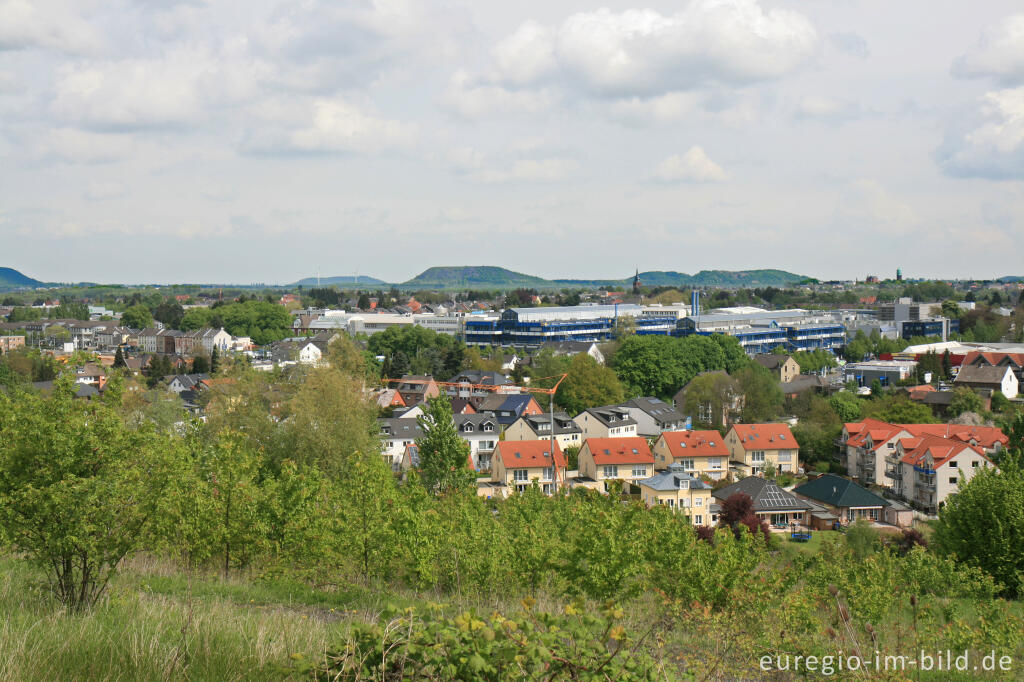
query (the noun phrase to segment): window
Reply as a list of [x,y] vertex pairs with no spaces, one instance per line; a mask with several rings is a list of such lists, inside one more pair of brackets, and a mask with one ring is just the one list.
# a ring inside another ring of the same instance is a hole
[[751,461],[755,463],[763,463],[765,460],[765,455],[764,451],[751,451]]
[[542,489],[543,493],[549,495],[553,493],[553,485],[549,483],[547,484],[543,484]]
[[708,459],[709,468],[717,470],[722,468],[722,461],[720,457],[716,457]]
[[695,460],[691,458],[685,458],[680,461],[683,471],[693,471],[695,468]]
[[513,469],[513,477],[515,482],[528,482],[528,469]]
[[958,462],[954,461],[950,461],[949,464],[950,468],[958,468]]
[[700,507],[703,506],[703,498],[697,497],[694,501],[694,506]]
[[955,477],[949,477],[949,484],[954,485],[958,484],[958,479]]
[[667,505],[670,507],[674,507],[674,500],[672,499],[668,499],[667,501]]
[[696,525],[703,525],[703,516],[701,515],[694,515],[693,518],[693,524]]
[[681,498],[680,501],[680,507],[689,507],[689,499],[687,498]]
[[978,468],[979,466],[979,461],[973,461],[972,464],[972,468]]
[[607,465],[603,467],[603,478],[618,478],[618,470],[617,465]]
[[547,467],[543,469],[541,479],[543,481],[549,481],[553,479],[553,467]]
[[632,471],[632,477],[646,477],[647,473],[646,467],[642,466],[633,466]]
[[778,451],[778,462],[791,462],[791,455],[790,451]]

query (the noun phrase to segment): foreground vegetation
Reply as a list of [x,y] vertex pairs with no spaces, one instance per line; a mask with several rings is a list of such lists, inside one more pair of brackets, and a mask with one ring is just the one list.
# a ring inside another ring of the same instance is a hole
[[[757,664],[762,656],[783,653],[820,656],[845,651],[912,653],[921,648],[1003,652],[1022,666],[1024,619],[1019,602],[1024,520],[1019,469],[977,477],[962,491],[963,504],[946,506],[929,548],[910,535],[889,544],[861,528],[805,551],[765,538],[756,523],[726,522],[719,529],[692,528],[684,516],[585,490],[548,498],[535,488],[506,501],[485,501],[474,495],[472,477],[455,469],[465,462],[464,442],[440,429],[421,441],[422,474],[399,483],[380,457],[374,407],[361,400],[365,356],[346,343],[334,348],[331,366],[265,377],[239,372],[210,391],[206,422],[183,420],[149,404],[114,379],[101,400],[75,401],[69,379],[60,379],[48,398],[15,386],[0,396],[0,597],[0,677],[7,679],[265,679],[279,677],[337,679],[726,679],[764,677]],[[430,406],[433,414],[449,413],[444,402]]]

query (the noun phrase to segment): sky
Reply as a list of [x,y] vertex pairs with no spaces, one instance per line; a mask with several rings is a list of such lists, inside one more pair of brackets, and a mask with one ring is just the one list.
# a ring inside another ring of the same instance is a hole
[[550,278],[624,278],[635,270],[782,269],[826,279],[893,275],[899,266],[908,278],[987,278],[1024,272],[1024,12],[1018,2],[995,0],[736,0],[650,1],[520,0],[514,3],[432,0],[0,0],[0,264],[45,281],[289,283],[307,276],[361,274],[401,282],[434,265],[495,265]]

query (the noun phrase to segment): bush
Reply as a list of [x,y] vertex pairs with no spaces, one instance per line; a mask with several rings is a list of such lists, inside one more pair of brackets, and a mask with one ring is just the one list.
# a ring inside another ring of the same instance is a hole
[[415,680],[458,679],[493,680],[680,679],[640,646],[642,640],[618,624],[625,613],[610,603],[597,615],[580,605],[566,607],[565,616],[533,611],[534,599],[523,599],[524,611],[507,618],[496,612],[486,617],[469,610],[452,618],[440,618],[438,613],[409,609],[384,614],[385,627],[375,624],[353,626],[345,643],[311,666],[297,666],[317,680],[389,679]]

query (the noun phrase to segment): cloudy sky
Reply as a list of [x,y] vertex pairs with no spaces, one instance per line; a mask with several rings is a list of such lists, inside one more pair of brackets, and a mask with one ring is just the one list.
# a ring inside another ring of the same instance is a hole
[[691,2],[553,0],[500,3],[463,0],[0,0],[0,263],[46,281],[286,283],[308,275],[364,274],[401,282],[431,265],[491,264],[548,277],[621,277],[640,270],[781,268],[825,278],[891,274],[899,267],[910,277],[987,277],[1024,273],[1024,17],[1016,1],[892,0],[695,0]]

